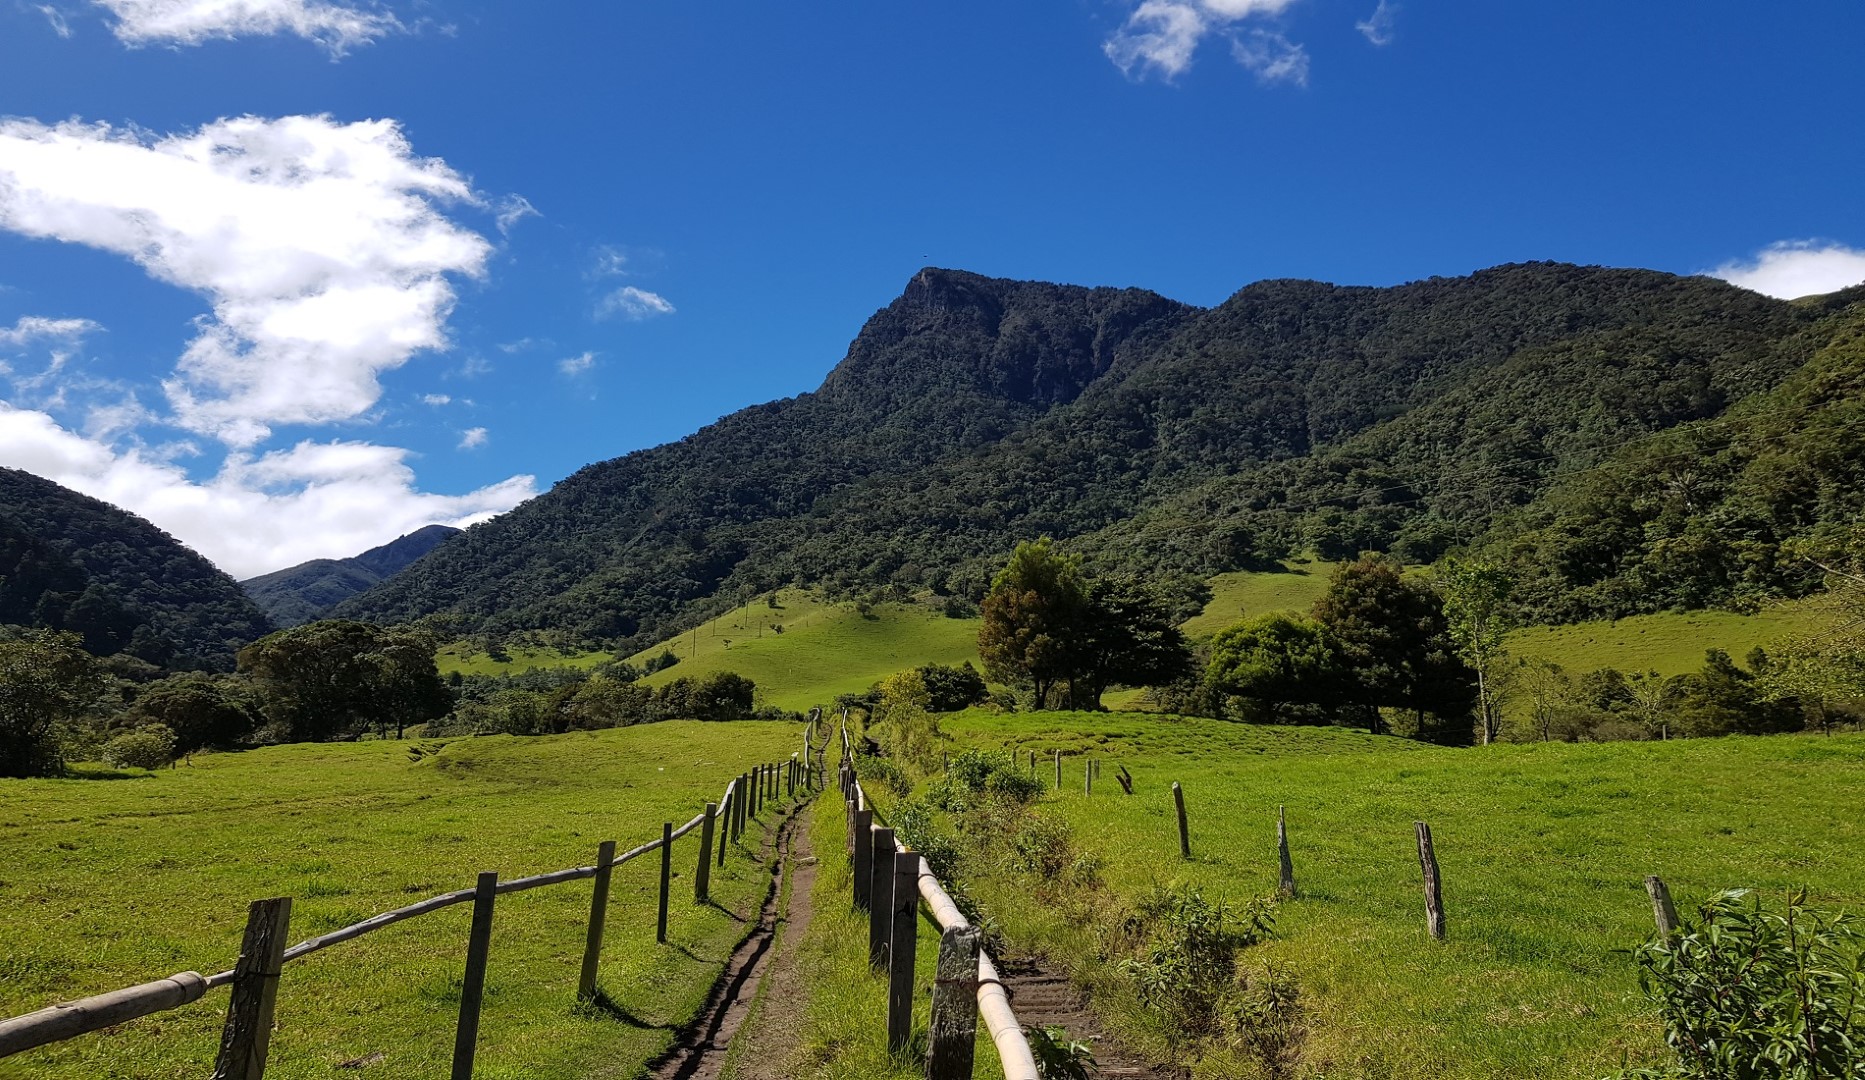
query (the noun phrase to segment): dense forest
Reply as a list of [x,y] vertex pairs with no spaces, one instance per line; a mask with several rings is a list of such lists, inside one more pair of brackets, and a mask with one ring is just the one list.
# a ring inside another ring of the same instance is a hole
[[240,582],[242,588],[277,626],[291,628],[316,619],[340,602],[386,580],[459,531],[451,526],[431,524],[358,555],[341,559],[317,559]]
[[88,651],[101,657],[125,653],[162,668],[232,670],[237,649],[270,631],[269,621],[233,580],[202,557],[140,517],[28,473],[0,467],[0,624],[46,627],[78,633]]
[[[1377,549],[1417,562],[1472,545],[1503,552],[1533,579],[1522,595],[1531,616],[1548,619],[1727,603],[1811,588],[1816,579],[1781,551],[1856,511],[1859,477],[1819,439],[1783,451],[1787,421],[1758,459],[1760,419],[1786,406],[1827,411],[1836,425],[1850,406],[1830,386],[1858,376],[1859,295],[1785,304],[1706,278],[1538,263],[1381,289],[1274,280],[1249,286],[1215,309],[1195,309],[1140,290],[1089,289],[1000,280],[929,268],[868,322],[819,391],[742,410],[678,442],[586,467],[539,498],[449,541],[396,577],[338,606],[341,615],[390,620],[443,614],[454,627],[489,633],[551,627],[588,641],[641,645],[756,592],[793,582],[854,594],[892,587],[978,598],[1015,542],[1048,534],[1106,568],[1144,571],[1168,587],[1308,549],[1337,558]],[[1695,437],[1724,457],[1671,503],[1632,488],[1675,485],[1663,468]],[[1690,545],[1738,513],[1753,526],[1733,553],[1685,556]],[[1754,499],[1790,454],[1802,494],[1759,517]],[[1705,557],[1716,572],[1695,576],[1689,561]]]

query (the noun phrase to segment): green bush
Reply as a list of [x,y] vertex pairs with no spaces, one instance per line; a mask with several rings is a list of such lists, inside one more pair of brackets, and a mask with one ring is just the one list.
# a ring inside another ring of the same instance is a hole
[[1019,770],[1013,757],[1005,751],[989,751],[973,748],[965,751],[951,761],[944,776],[928,789],[927,800],[938,809],[960,813],[978,804],[980,797],[988,793],[1019,803],[1028,803],[1044,791],[1041,781]]
[[867,789],[877,785],[903,798],[911,794],[914,784],[902,769],[892,761],[884,758],[871,756],[855,758],[856,773]]
[[130,767],[153,770],[169,765],[173,760],[178,738],[172,730],[162,725],[148,725],[110,740],[102,750],[105,763],[117,768]]
[[1142,897],[1126,921],[1125,936],[1143,941],[1138,955],[1119,962],[1118,969],[1127,976],[1141,1001],[1158,1012],[1174,1035],[1204,1036],[1219,1034],[1222,1013],[1234,1006],[1237,950],[1257,943],[1273,931],[1274,917],[1267,901],[1253,900],[1239,909],[1209,901],[1197,887],[1176,884],[1155,888]]
[[1627,1080],[1806,1080],[1865,1076],[1865,922],[1848,915],[1826,916],[1806,909],[1804,891],[1791,894],[1783,911],[1770,911],[1748,889],[1720,893],[1702,907],[1699,920],[1687,920],[1674,936],[1645,944],[1636,954],[1641,987],[1660,1012],[1674,1061],[1666,1067],[1622,1073]]

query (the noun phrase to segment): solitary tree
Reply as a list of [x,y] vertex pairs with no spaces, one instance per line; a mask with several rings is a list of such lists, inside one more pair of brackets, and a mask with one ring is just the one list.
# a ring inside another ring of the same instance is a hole
[[1477,713],[1484,746],[1493,743],[1501,732],[1501,677],[1507,654],[1502,641],[1509,627],[1508,600],[1513,582],[1505,571],[1489,561],[1448,558],[1442,562],[1437,576],[1448,630],[1460,658],[1476,673]]
[[1337,702],[1346,673],[1340,668],[1338,655],[1323,626],[1315,620],[1284,614],[1271,614],[1221,630],[1213,639],[1205,677],[1206,685],[1219,693],[1253,701],[1271,722],[1299,721],[1306,718],[1325,720],[1313,707]]
[[[1432,588],[1403,579],[1399,566],[1386,556],[1368,555],[1339,569],[1315,609],[1315,616],[1331,633],[1344,665],[1352,674],[1351,688],[1358,703],[1373,711],[1382,706],[1409,710],[1416,716],[1419,738],[1450,743],[1469,743],[1472,733],[1468,720],[1475,696],[1475,675],[1457,655],[1440,599]],[[1377,731],[1379,722],[1375,711],[1369,722]],[[1427,714],[1437,721],[1427,725]]]
[[1081,620],[1070,638],[1069,705],[1077,709],[1099,709],[1101,696],[1110,685],[1155,686],[1167,684],[1193,673],[1190,647],[1157,598],[1134,579],[1124,578],[1091,584]]
[[1071,674],[1075,661],[1073,640],[1088,603],[1078,557],[1056,554],[1048,538],[1018,545],[1007,565],[996,575],[981,607],[983,622],[979,634],[980,653],[988,676],[1001,682],[1031,682],[1037,709],[1047,707],[1052,689]]

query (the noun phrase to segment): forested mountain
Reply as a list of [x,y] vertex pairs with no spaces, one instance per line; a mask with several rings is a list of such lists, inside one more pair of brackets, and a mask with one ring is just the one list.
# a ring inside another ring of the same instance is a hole
[[0,468],[0,623],[68,629],[83,635],[87,649],[102,656],[123,652],[162,666],[232,670],[235,650],[272,630],[268,620],[230,577],[150,523],[126,511],[22,471]]
[[393,576],[461,530],[434,523],[361,554],[343,559],[317,559],[241,582],[241,586],[279,628],[296,626],[316,619],[338,603]]
[[1016,540],[1053,534],[1104,563],[1190,579],[1312,545],[1337,554],[1375,547],[1426,560],[1448,548],[1544,527],[1541,497],[1644,437],[1694,423],[1712,423],[1743,398],[1772,390],[1845,333],[1853,314],[1842,296],[1817,305],[1777,302],[1708,278],[1529,263],[1383,289],[1278,280],[1250,285],[1213,310],[1190,308],[1139,290],[1088,289],[996,280],[929,268],[865,327],[818,392],[743,410],[678,442],[588,467],[519,509],[471,530],[393,580],[339,606],[340,613],[390,619],[452,611],[483,630],[555,627],[592,639],[645,639],[754,591],[790,582],[854,589],[890,584],[975,595]]

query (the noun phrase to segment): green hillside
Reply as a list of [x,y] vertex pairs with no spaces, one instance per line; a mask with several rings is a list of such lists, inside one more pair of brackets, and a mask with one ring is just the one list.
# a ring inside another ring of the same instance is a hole
[[[1107,892],[1046,888],[991,863],[967,864],[966,881],[1019,950],[1036,950],[1072,966],[1131,1039],[1163,1054],[1166,1032],[1111,964],[1098,961],[1094,928],[1147,888],[1175,880],[1201,886],[1211,898],[1233,903],[1274,893],[1276,807],[1286,805],[1299,898],[1276,905],[1276,937],[1244,955],[1247,972],[1273,964],[1298,982],[1304,1028],[1296,1077],[1597,1078],[1630,1061],[1652,1061],[1662,1048],[1653,1014],[1639,996],[1628,951],[1652,931],[1644,876],[1661,874],[1685,909],[1724,887],[1757,887],[1779,900],[1786,889],[1805,884],[1815,905],[1831,909],[1865,904],[1865,826],[1857,814],[1833,814],[1833,797],[1865,782],[1865,736],[1737,738],[1659,743],[1507,745],[1462,752],[1340,730],[1271,728],[1159,716],[970,713],[943,722],[958,743],[1068,754],[1063,794],[1048,796],[1040,811],[1068,822],[1075,850],[1096,858]],[[1436,944],[1425,935],[1413,820],[1431,823],[1444,878],[1449,940]],[[1180,861],[1169,785],[1183,783],[1195,858]],[[1092,798],[1082,794],[1083,753],[1105,762]],[[1112,780],[1116,765],[1132,771],[1136,794],[1125,797]]]
[[[829,704],[841,693],[859,693],[878,680],[902,669],[929,663],[956,665],[968,661],[977,664],[978,619],[952,619],[918,605],[877,604],[864,616],[854,604],[828,602],[799,590],[782,590],[775,610],[760,600],[629,658],[639,666],[666,649],[680,659],[677,665],[645,678],[646,685],[659,685],[679,677],[731,671],[754,680],[767,704],[796,711]],[[771,628],[782,624],[782,634]]]
[[1712,611],[1633,616],[1616,621],[1596,621],[1561,626],[1524,628],[1508,635],[1505,646],[1517,656],[1551,661],[1574,673],[1610,666],[1628,672],[1654,670],[1663,675],[1685,674],[1701,668],[1707,649],[1721,649],[1739,661],[1754,647],[1769,647],[1788,637],[1818,629],[1820,616],[1803,601],[1776,604],[1753,614]]
[[[129,780],[9,780],[0,812],[0,909],[7,912],[0,966],[0,1016],[192,970],[208,974],[232,967],[250,899],[291,895],[293,942],[435,894],[469,886],[482,869],[513,877],[591,863],[600,840],[616,839],[624,849],[658,836],[663,821],[685,822],[741,770],[794,752],[799,731],[787,724],[670,722],[601,732],[522,739],[500,736],[455,741],[417,763],[402,742],[301,745],[195,757],[192,765]],[[615,1006],[610,1012],[572,1007],[591,888],[585,882],[538,889],[499,900],[479,1056],[481,1076],[627,1075],[669,1043],[672,1028],[695,1012],[763,895],[769,869],[738,853],[712,878],[718,906],[695,906],[690,889],[696,838],[677,842],[669,947],[654,944],[658,860],[641,859],[615,871],[601,985]],[[281,981],[268,1078],[329,1077],[376,1055],[372,1071],[395,1077],[445,1076],[452,1044],[469,908],[459,907],[389,928],[288,965]],[[228,998],[221,990],[195,1005],[1,1061],[0,1077],[39,1080],[204,1076],[210,1069]]]
[[1269,613],[1292,611],[1306,613],[1325,592],[1336,564],[1324,562],[1286,563],[1282,572],[1233,572],[1215,576],[1208,581],[1212,596],[1201,612],[1181,624],[1182,631],[1191,639],[1207,637],[1235,623]]

